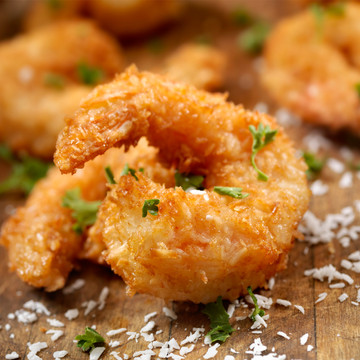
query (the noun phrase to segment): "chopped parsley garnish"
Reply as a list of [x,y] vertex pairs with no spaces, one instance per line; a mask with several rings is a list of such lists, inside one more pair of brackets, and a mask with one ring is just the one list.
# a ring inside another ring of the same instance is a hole
[[73,219],[77,222],[73,225],[73,229],[78,235],[82,234],[85,228],[90,225],[94,224],[96,220],[98,209],[102,201],[86,201],[81,198],[81,192],[80,188],[75,188],[67,191],[62,199],[62,206],[69,208],[73,210],[72,215]]
[[146,217],[147,215],[147,213],[149,213],[154,216],[157,216],[158,214],[158,206],[157,206],[160,202],[160,200],[158,199],[148,199],[150,200],[145,200],[144,203],[142,210],[142,217]]
[[46,0],[46,2],[50,9],[54,10],[58,10],[62,8],[63,6],[64,5],[62,0]]
[[135,173],[136,173],[136,170],[132,168],[129,167],[128,163],[126,163],[121,173],[121,176],[125,175],[129,175],[130,174],[132,176],[138,181],[138,178]]
[[252,24],[253,22],[254,24],[254,18],[245,8],[239,7],[232,12],[231,16],[233,21],[236,25],[243,26],[247,26]]
[[252,125],[249,126],[249,129],[253,137],[252,151],[251,158],[251,163],[255,170],[257,171],[259,180],[266,181],[268,180],[268,176],[260,170],[258,168],[255,162],[255,158],[257,153],[267,145],[273,141],[276,134],[277,134],[277,130],[273,130],[267,125],[264,127],[262,123],[260,123],[257,129]]
[[258,315],[262,317],[265,315],[265,311],[259,308],[257,301],[257,299],[255,295],[253,294],[251,286],[250,285],[247,289],[248,292],[253,301],[255,308],[253,312],[250,317],[251,317],[252,321],[256,322],[256,315]]
[[108,183],[112,184],[116,184],[116,182],[115,182],[113,173],[110,167],[111,166],[107,166],[106,168],[105,166],[105,172],[106,178],[108,182]]
[[80,62],[77,67],[77,73],[79,78],[84,84],[89,85],[95,85],[99,83],[104,77],[104,73],[102,69],[100,68],[91,66],[84,62]]
[[160,54],[164,51],[165,47],[164,42],[159,38],[154,38],[150,40],[147,45],[149,50],[154,54]]
[[249,194],[247,193],[242,193],[242,188],[236,187],[227,187],[215,186],[214,189],[215,192],[221,195],[226,195],[235,198],[239,199],[243,199],[249,196]]
[[267,37],[270,30],[270,25],[264,22],[260,21],[255,23],[242,33],[238,36],[238,43],[239,47],[249,54],[254,55],[261,53],[265,41]]
[[303,152],[303,157],[308,167],[307,171],[306,169],[306,174],[309,180],[313,179],[315,177],[320,173],[324,166],[326,162],[326,158],[321,160],[317,158],[316,158],[314,154],[309,152]]
[[44,82],[46,85],[59,90],[63,89],[65,85],[65,81],[63,77],[61,75],[54,73],[46,73],[44,76]]
[[31,157],[27,155],[22,155],[18,158],[16,158],[8,147],[4,145],[0,145],[0,158],[9,163],[12,167],[12,171],[9,177],[0,183],[0,195],[10,191],[18,191],[26,195],[28,195],[38,180],[44,177],[51,165],[50,163],[44,162],[36,158]]
[[358,95],[360,98],[360,83],[356,83],[358,84],[355,84],[355,88]]
[[341,17],[345,15],[345,5],[342,1],[337,3],[331,4],[327,6],[323,6],[317,3],[312,4],[310,8],[310,9],[313,14],[314,15],[317,28],[318,34],[321,35],[323,29],[324,21],[326,15],[338,17]]
[[85,334],[83,335],[77,335],[74,340],[78,340],[77,345],[79,347],[85,352],[86,352],[94,348],[99,345],[104,344],[105,340],[98,332],[93,329],[89,327],[85,327]]
[[197,190],[203,189],[203,185],[204,177],[200,175],[194,175],[190,174],[180,173],[177,170],[175,173],[175,185],[179,187],[182,187],[184,191],[185,191],[190,188],[199,189]]
[[229,337],[231,333],[235,331],[231,326],[229,322],[229,316],[225,309],[223,305],[222,298],[223,297],[219,296],[216,301],[217,302],[207,304],[201,312],[209,317],[210,321],[210,326],[211,330],[207,334],[207,336],[210,336],[211,342],[219,341],[224,342]]

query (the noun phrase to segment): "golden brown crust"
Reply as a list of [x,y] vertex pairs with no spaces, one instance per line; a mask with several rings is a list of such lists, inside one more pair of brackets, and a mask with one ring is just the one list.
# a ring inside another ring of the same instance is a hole
[[[82,104],[82,108],[72,117],[67,120],[67,125],[59,138],[55,160],[62,171],[72,172],[111,147],[136,143],[141,136],[146,136],[151,144],[159,148],[159,154],[166,163],[173,164],[182,171],[205,175],[205,192],[200,194],[185,193],[181,188],[169,189],[139,174],[139,182],[130,175],[121,177],[117,185],[113,185],[102,205],[93,231],[101,233],[107,247],[106,260],[129,286],[129,293],[144,292],[169,299],[203,302],[213,301],[220,295],[228,299],[234,299],[244,292],[247,286],[263,286],[266,279],[285,266],[286,254],[292,246],[294,231],[308,205],[309,196],[303,160],[296,158],[291,142],[270,116],[250,112],[225,101],[223,96],[210,94],[186,85],[174,83],[158,75],[139,71],[133,66],[109,84],[97,87]],[[278,130],[275,140],[258,153],[256,163],[270,177],[267,182],[259,181],[250,161],[252,140],[249,125],[259,126],[260,122]],[[212,192],[215,185],[240,187],[250,196],[245,199],[235,199]],[[142,207],[146,199],[160,199],[159,215],[142,218]]]
[[308,122],[323,125],[335,130],[346,128],[360,134],[360,97],[356,89],[356,84],[360,83],[360,49],[358,42],[360,31],[358,24],[360,13],[360,5],[353,3],[347,3],[344,7],[344,15],[332,15],[326,11],[321,25],[311,10],[307,10],[300,14],[281,21],[272,32],[266,44],[265,51],[265,68],[262,76],[264,84],[275,99],[282,105],[288,108]]
[[[64,115],[74,112],[83,97],[87,95],[91,88],[85,85],[79,75],[78,67],[80,63],[84,63],[91,67],[101,68],[104,76],[101,80],[106,81],[112,79],[115,74],[123,69],[123,57],[120,49],[116,41],[88,21],[73,21],[55,24],[25,35],[21,35],[12,40],[2,43],[0,47],[0,75],[1,79],[0,104],[0,141],[5,142],[16,151],[24,150],[34,155],[48,158],[52,157],[57,136],[64,125]],[[56,86],[48,81],[49,74],[61,79],[63,86]]]

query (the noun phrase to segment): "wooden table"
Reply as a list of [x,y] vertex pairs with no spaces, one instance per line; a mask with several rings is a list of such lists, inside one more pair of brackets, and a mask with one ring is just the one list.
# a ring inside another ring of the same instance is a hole
[[[208,332],[209,322],[200,310],[201,306],[188,303],[165,303],[161,300],[150,296],[136,295],[132,298],[125,296],[125,284],[108,269],[85,262],[81,263],[79,269],[71,274],[68,285],[80,278],[86,280],[86,286],[66,296],[62,291],[49,293],[31,288],[18,279],[16,275],[8,272],[6,252],[2,247],[0,251],[3,260],[0,264],[1,281],[0,286],[0,358],[13,351],[17,352],[23,360],[29,352],[27,342],[46,341],[49,347],[38,354],[42,359],[52,359],[54,350],[68,350],[67,359],[87,359],[88,355],[80,351],[72,341],[87,326],[96,325],[97,330],[106,337],[106,341],[119,340],[121,345],[115,348],[107,347],[102,359],[115,359],[109,354],[113,351],[131,356],[135,351],[146,350],[148,343],[141,337],[137,340],[127,340],[129,336],[124,333],[110,338],[104,334],[111,329],[125,328],[129,331],[138,332],[144,325],[144,315],[156,311],[154,332],[162,330],[155,338],[162,343],[174,337],[180,343],[194,327],[204,326]],[[320,360],[335,359],[360,359],[360,346],[359,307],[351,303],[357,296],[356,284],[360,284],[360,275],[341,268],[340,261],[359,248],[359,241],[351,241],[350,246],[344,249],[335,239],[332,243],[313,246],[297,241],[291,253],[287,270],[277,275],[274,288],[270,291],[260,290],[256,292],[272,298],[275,303],[276,299],[287,299],[293,304],[288,307],[275,304],[265,312],[270,316],[267,329],[261,328],[262,334],[252,334],[250,318],[236,321],[236,317],[250,314],[249,308],[237,307],[231,321],[236,332],[218,349],[215,359],[223,359],[227,354],[239,359],[249,359],[253,356],[245,353],[256,338],[260,337],[262,342],[269,349],[262,354],[271,353],[273,346],[277,354],[286,354],[286,359],[316,359]],[[161,54],[150,53],[147,46],[148,40],[125,43],[124,48],[130,62],[134,61],[142,68],[149,68],[179,44],[204,35],[228,54],[229,59],[224,90],[229,92],[230,100],[250,108],[260,102],[267,104],[272,114],[278,109],[260,86],[256,69],[259,59],[244,54],[235,43],[242,29],[231,23],[225,12],[247,1],[232,1],[217,5],[226,10],[222,12],[209,6],[204,8],[192,6],[177,23],[154,35],[162,40],[165,48]],[[350,188],[340,189],[338,185],[341,174],[337,174],[326,167],[319,178],[330,187],[327,194],[313,197],[310,206],[311,211],[322,220],[328,213],[337,213],[346,206],[354,207],[354,200],[360,199],[360,180],[354,173],[354,185]],[[354,284],[343,289],[330,289],[327,284],[303,275],[305,270],[323,266],[333,263],[339,271],[347,273],[355,280]],[[283,16],[296,11],[296,4],[291,1],[249,0],[247,6],[259,16],[274,22]],[[22,308],[23,304],[30,299],[43,303],[52,315],[39,314],[36,322],[26,325],[8,318],[8,314]],[[344,161],[340,153],[341,148],[350,144],[348,136],[325,134],[332,146],[321,154]],[[305,148],[302,138],[311,132],[324,130],[298,124],[288,128],[288,132],[300,150]],[[85,317],[82,304],[90,299],[97,301],[101,290],[106,286],[110,290],[104,310],[94,309]],[[22,198],[6,196],[0,199],[0,223],[4,221],[13,207],[23,203]],[[64,323],[64,335],[53,343],[45,332],[53,327],[47,322],[47,318],[56,318]],[[201,338],[186,359],[202,359],[208,348]],[[76,320],[70,321],[63,316],[66,311],[73,308],[79,309],[80,315]],[[177,313],[177,320],[172,320],[163,314],[164,305]],[[359,138],[351,149],[356,161],[360,162]],[[5,178],[9,169],[1,163],[0,178]],[[318,294],[328,292],[327,298],[315,305]],[[307,333],[309,338],[305,346],[300,344],[300,337]],[[337,299],[345,291],[350,297],[342,303]],[[353,225],[360,225],[360,215],[357,211]],[[304,306],[305,314],[296,309],[295,304]],[[285,332],[291,340],[278,335],[279,331]],[[307,345],[313,345],[313,350],[307,352]],[[232,348],[240,353],[231,353]],[[8,331],[6,324],[12,326]]]

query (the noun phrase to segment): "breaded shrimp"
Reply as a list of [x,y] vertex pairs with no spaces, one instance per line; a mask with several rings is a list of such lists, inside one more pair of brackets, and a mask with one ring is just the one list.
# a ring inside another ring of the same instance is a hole
[[[104,168],[109,165],[117,179],[126,162],[134,169],[144,168],[146,175],[158,183],[162,183],[167,187],[174,187],[174,168],[167,169],[162,166],[158,159],[156,149],[149,146],[143,137],[136,147],[130,149],[125,155],[123,149],[114,149],[93,161],[87,163],[83,171],[74,176],[62,175],[58,169],[52,169],[44,180],[35,185],[33,192],[22,207],[4,224],[0,237],[0,242],[8,248],[10,269],[16,271],[20,278],[33,286],[42,287],[49,291],[57,290],[65,284],[68,274],[75,265],[78,259],[87,259],[101,264],[105,263],[102,254],[105,249],[99,228],[86,230],[83,235],[76,234],[72,228],[74,221],[70,210],[62,206],[62,199],[66,191],[79,187],[84,198],[90,200],[104,200],[107,190]],[[179,71],[182,64],[178,61],[178,67],[172,66],[167,72],[169,76],[179,77],[180,73],[185,74],[196,68],[201,72],[202,66],[201,60],[193,64],[190,60],[186,67],[187,71]],[[186,77],[186,81],[196,80],[197,86],[201,85],[197,78]],[[212,82],[208,81],[202,84],[209,87]],[[56,239],[56,246],[52,245]]]
[[[24,151],[40,157],[49,158],[53,155],[57,135],[64,126],[64,116],[75,111],[83,97],[87,95],[92,87],[83,83],[90,81],[107,81],[123,69],[124,63],[122,53],[116,41],[88,21],[68,21],[46,27],[26,35],[21,35],[12,40],[4,42],[0,45],[0,75],[1,79],[0,92],[0,141],[5,142],[15,151]],[[87,79],[95,72],[99,75],[97,79]]]
[[196,86],[198,89],[211,90],[220,88],[223,84],[226,64],[226,58],[223,52],[211,46],[195,44],[184,44],[174,51],[165,61],[161,71],[157,71],[165,74],[173,80],[176,81],[181,81]]
[[[135,144],[141,136],[146,136],[150,144],[159,149],[159,155],[164,163],[174,165],[181,171],[205,176],[204,191],[187,193],[180,188],[168,188],[139,173],[138,180],[131,176],[122,176],[107,195],[100,209],[93,231],[98,229],[107,248],[105,258],[115,272],[123,277],[128,286],[128,294],[147,293],[167,299],[206,302],[213,301],[220,295],[226,299],[234,299],[245,293],[248,286],[256,287],[265,285],[267,279],[286,266],[287,254],[293,244],[293,238],[298,224],[308,205],[309,195],[305,174],[306,166],[301,159],[296,158],[291,142],[272,117],[263,114],[253,113],[226,101],[223,95],[213,95],[190,86],[175,83],[155,74],[138,72],[135,67],[131,67],[112,82],[98,87],[83,101],[80,109],[71,117],[67,118],[67,125],[58,138],[55,162],[62,172],[72,172],[111,147]],[[252,138],[249,125],[257,127],[261,124],[279,129],[275,139],[257,154],[257,165],[270,177],[267,182],[258,180],[256,170],[251,166]],[[240,199],[213,192],[214,186],[239,187],[250,196]],[[144,203],[151,199],[159,199],[158,214],[144,214]]]
[[82,196],[86,201],[103,200],[108,189],[104,169],[107,165],[113,170],[116,178],[120,176],[121,171],[126,163],[135,168],[144,167],[147,175],[155,181],[163,183],[167,186],[174,186],[174,169],[164,169],[157,160],[157,149],[148,146],[144,138],[136,148],[132,148],[125,154],[122,149],[113,149],[102,156],[86,164],[85,168],[74,176],[66,175],[61,175],[58,169],[54,168],[50,170],[48,175],[35,186],[25,205],[17,209],[16,213],[6,221],[1,232],[0,241],[8,250],[10,270],[15,270],[20,278],[31,285],[37,287],[43,287],[48,291],[53,291],[63,287],[69,273],[75,265],[78,259],[85,258],[103,264],[103,259],[101,254],[105,247],[96,232],[92,232],[91,241],[87,240],[87,230],[80,236],[72,228],[75,222],[71,215],[72,211],[62,205],[62,199],[67,191],[79,187]]
[[308,10],[298,15],[283,20],[278,24],[269,37],[265,49],[265,66],[262,76],[263,82],[273,97],[283,106],[287,107],[306,121],[326,126],[333,130],[348,129],[360,135],[360,95],[357,87],[360,82],[360,47],[358,41],[360,34],[359,18],[360,14],[360,4],[346,3],[340,12],[334,13],[324,8],[322,14],[316,15],[313,11]]
[[90,17],[97,21],[100,26],[118,36],[129,36],[140,35],[155,29],[162,25],[171,21],[178,17],[184,4],[180,1],[176,0],[128,0],[124,1],[104,0],[58,0],[54,1],[38,0],[34,0],[29,10],[24,22],[24,29],[29,30],[60,20],[84,16]]

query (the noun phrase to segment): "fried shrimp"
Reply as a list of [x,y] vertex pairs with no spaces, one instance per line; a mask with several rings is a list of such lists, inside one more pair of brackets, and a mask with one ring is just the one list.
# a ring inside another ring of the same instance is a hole
[[97,21],[100,26],[118,36],[131,36],[143,34],[173,20],[178,17],[183,7],[182,1],[174,0],[130,0],[124,1],[102,0],[60,0],[54,1],[34,0],[25,19],[24,28],[28,30],[32,29],[57,21],[65,19],[87,16]]
[[[227,102],[223,95],[213,95],[190,86],[175,83],[155,74],[138,72],[134,66],[108,84],[97,87],[82,103],[75,115],[67,119],[67,125],[58,138],[55,162],[62,172],[72,172],[111,147],[135,144],[141,136],[146,136],[152,146],[157,147],[163,163],[174,165],[182,172],[204,175],[204,191],[185,192],[182,188],[167,188],[140,173],[136,173],[138,180],[129,175],[120,177],[108,193],[100,209],[93,230],[100,232],[107,248],[105,258],[115,272],[123,277],[128,286],[128,294],[147,293],[167,299],[206,302],[213,301],[220,295],[227,299],[234,299],[246,292],[247,286],[264,286],[267,279],[286,266],[287,254],[292,246],[297,225],[308,205],[309,195],[305,173],[306,167],[301,159],[297,159],[291,143],[283,131],[270,116],[251,112]],[[258,180],[256,170],[251,166],[252,138],[249,125],[257,127],[261,124],[279,129],[275,139],[257,154],[257,164],[269,177],[267,182]],[[241,199],[219,194],[213,191],[214,186],[239,187],[249,196]],[[150,213],[146,213],[146,204],[152,206]]]
[[148,146],[146,140],[142,139],[136,148],[132,148],[125,154],[122,149],[113,149],[102,156],[86,164],[83,170],[73,176],[60,174],[59,170],[55,168],[51,169],[46,177],[37,184],[23,207],[18,208],[16,212],[4,225],[1,232],[0,241],[8,250],[10,269],[15,271],[22,280],[36,287],[43,287],[48,291],[53,291],[63,287],[69,273],[75,265],[78,259],[85,258],[100,263],[104,262],[101,253],[104,249],[104,245],[96,232],[92,231],[91,242],[87,237],[87,230],[81,235],[72,230],[75,221],[71,215],[72,211],[62,205],[62,199],[68,190],[80,188],[82,198],[88,201],[103,200],[108,189],[104,168],[108,165],[114,172],[115,176],[119,177],[122,170],[126,163],[137,169],[141,167],[146,168],[146,175],[158,182],[163,183],[167,186],[174,186],[174,169],[164,169],[157,160],[157,149]]
[[24,151],[40,157],[49,158],[53,155],[57,136],[64,125],[64,116],[74,112],[82,99],[96,83],[112,79],[115,74],[123,69],[124,64],[122,53],[116,41],[88,21],[70,21],[56,24],[25,35],[21,35],[0,45],[0,75],[2,80],[0,87],[0,141],[5,142],[15,151]]
[[[8,249],[10,269],[15,270],[21,279],[36,287],[43,287],[49,291],[56,290],[64,286],[68,274],[75,265],[78,259],[85,259],[104,264],[102,253],[105,248],[99,228],[86,229],[82,235],[76,234],[72,228],[74,221],[70,210],[62,206],[62,199],[67,191],[76,188],[80,188],[82,197],[87,200],[104,200],[107,190],[104,168],[109,166],[118,178],[126,163],[134,169],[144,168],[146,175],[154,181],[163,184],[167,187],[174,187],[175,183],[174,174],[174,168],[168,169],[162,166],[157,157],[158,150],[149,146],[144,138],[139,141],[136,147],[130,149],[125,155],[123,149],[113,149],[95,160],[87,163],[83,171],[77,173],[74,177],[69,175],[62,175],[58,169],[52,169],[45,179],[36,184],[32,193],[24,206],[18,209],[14,215],[7,220],[2,229],[0,236],[0,242]],[[192,67],[187,63],[185,72],[180,70],[181,62],[173,60],[174,65],[166,70],[169,76],[179,78],[180,74],[186,74],[197,69],[200,73],[203,66],[202,61],[196,61]],[[197,86],[201,85],[197,77],[185,76],[185,81],[196,81]],[[213,81],[207,81],[202,83],[209,88]],[[175,53],[172,59],[177,59]],[[44,204],[44,195],[47,200]]]
[[262,76],[264,84],[275,99],[281,104],[302,117],[305,121],[326,126],[334,130],[347,129],[360,135],[360,94],[358,89],[360,82],[360,48],[358,42],[360,35],[359,19],[360,15],[360,4],[346,3],[332,11],[328,8],[320,8],[319,13],[309,10],[280,22],[269,37],[265,49],[265,66]]
[[222,51],[210,46],[195,44],[185,44],[181,46],[165,60],[163,69],[155,72],[162,72],[175,81],[181,81],[196,86],[198,89],[211,90],[220,88],[223,84],[226,64],[226,58]]

